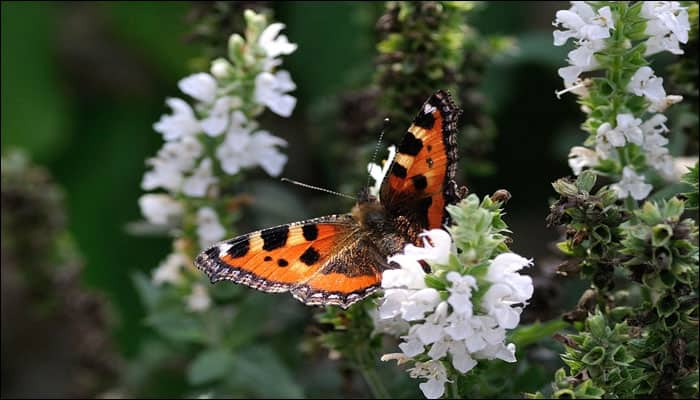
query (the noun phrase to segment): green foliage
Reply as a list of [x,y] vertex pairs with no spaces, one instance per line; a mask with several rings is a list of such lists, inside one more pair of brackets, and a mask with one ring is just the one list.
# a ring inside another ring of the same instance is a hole
[[681,194],[686,198],[685,207],[688,209],[698,209],[698,200],[699,178],[698,168],[699,164],[696,162],[695,166],[690,169],[682,178],[682,182],[689,185],[694,189],[690,191]]
[[[562,357],[570,370],[568,374],[562,370],[556,375],[554,397],[598,398],[604,394],[621,398],[638,396],[671,397],[697,396],[697,354],[698,238],[698,228],[695,219],[683,218],[686,202],[676,197],[658,202],[648,201],[629,212],[618,202],[615,194],[603,185],[593,195],[590,191],[595,187],[595,175],[587,170],[574,181],[561,179],[552,184],[561,198],[551,206],[548,225],[565,225],[567,240],[557,246],[567,255],[574,258],[582,277],[591,279],[595,289],[582,297],[580,309],[567,315],[570,320],[585,322],[578,333],[565,337],[566,352]],[[695,169],[685,176],[689,183],[694,177]],[[626,276],[625,281],[615,283],[615,276]],[[691,200],[692,194],[684,196]]]

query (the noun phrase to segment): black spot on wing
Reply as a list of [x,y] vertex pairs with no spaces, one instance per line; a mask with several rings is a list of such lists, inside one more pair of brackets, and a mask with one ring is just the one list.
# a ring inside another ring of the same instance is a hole
[[402,179],[406,178],[407,174],[407,169],[403,166],[400,164],[396,162],[394,162],[394,163],[391,170],[392,175]]
[[264,261],[268,262],[272,260],[272,257],[270,256],[265,256],[264,259]]
[[285,267],[289,264],[287,260],[280,258],[282,259],[278,259],[277,264],[281,267]]
[[319,260],[320,256],[320,255],[317,250],[312,247],[310,247],[301,255],[300,260],[305,264],[310,266],[314,264]]
[[416,190],[420,191],[424,190],[427,186],[427,180],[425,176],[423,175],[416,175],[411,178],[413,184],[416,189]]
[[228,254],[233,258],[239,258],[245,256],[248,252],[250,248],[250,244],[249,237],[246,235],[237,239],[228,251]]
[[421,199],[416,203],[416,207],[417,215],[422,224],[426,226],[428,225],[428,215],[429,209],[432,204],[432,197],[428,197]]
[[311,223],[303,226],[302,229],[304,238],[308,241],[312,241],[317,239],[318,235],[318,228],[316,224],[315,223]]
[[213,247],[205,251],[205,254],[211,258],[217,258],[220,252],[219,248],[217,247]]
[[426,113],[421,110],[412,123],[417,126],[428,130],[432,129],[435,123],[435,119],[432,113]]
[[423,143],[422,140],[415,137],[414,134],[409,131],[404,136],[398,148],[398,152],[404,154],[408,155],[415,156],[420,152],[423,147]]
[[261,238],[264,240],[263,247],[264,250],[269,251],[282,247],[286,244],[289,232],[289,228],[286,224],[281,226],[275,227],[264,230],[261,233]]

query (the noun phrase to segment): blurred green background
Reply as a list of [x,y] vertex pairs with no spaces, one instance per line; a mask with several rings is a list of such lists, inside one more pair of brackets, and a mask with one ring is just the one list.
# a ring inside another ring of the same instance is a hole
[[[130,235],[126,225],[141,218],[137,202],[146,158],[153,156],[163,143],[151,126],[166,110],[164,98],[178,95],[177,81],[193,71],[191,60],[202,55],[203,44],[185,40],[193,26],[187,19],[193,8],[192,3],[128,2],[2,2],[2,150],[16,147],[25,150],[33,161],[47,168],[65,192],[68,226],[84,259],[83,281],[106,295],[116,318],[114,334],[119,352],[127,356],[133,355],[146,332],[142,324],[143,310],[130,278],[134,271],[152,271],[170,250],[170,239]],[[565,2],[490,2],[471,14],[470,23],[484,35],[510,35],[516,39],[518,51],[498,59],[487,68],[481,89],[486,96],[486,111],[496,120],[498,136],[493,150],[487,157],[497,167],[491,176],[466,178],[471,192],[483,195],[505,187],[514,196],[506,208],[506,219],[514,233],[512,249],[544,266],[550,257],[550,243],[557,235],[543,226],[552,192],[550,182],[570,173],[566,161],[567,149],[586,138],[577,126],[584,119],[571,95],[558,100],[553,93],[563,85],[555,70],[565,64],[566,49],[552,46],[551,25],[556,10],[569,7]],[[343,177],[318,143],[332,143],[337,127],[336,121],[316,119],[325,103],[350,90],[371,84],[377,37],[373,26],[383,9],[381,3],[347,2],[273,2],[275,19],[288,25],[285,34],[300,48],[284,62],[297,85],[298,105],[290,121],[268,115],[262,123],[287,140],[289,161],[283,175],[334,190],[343,187]],[[282,223],[292,218],[308,218],[330,212],[344,212],[347,205],[336,199],[314,202],[326,195],[285,186],[295,199],[295,210],[246,223],[253,229],[260,221]],[[386,143],[397,143],[403,128],[387,133]],[[367,159],[352,168],[365,169]],[[365,144],[373,146],[379,132]],[[257,179],[275,180],[260,174]]]

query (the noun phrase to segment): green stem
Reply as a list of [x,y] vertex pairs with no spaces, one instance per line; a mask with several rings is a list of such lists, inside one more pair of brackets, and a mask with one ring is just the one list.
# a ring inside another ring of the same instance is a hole
[[450,383],[449,388],[449,397],[453,399],[461,398],[459,393],[458,376]]
[[355,358],[355,363],[363,378],[369,387],[373,398],[382,399],[392,398],[391,397],[388,392],[377,373],[372,362],[366,356],[365,351],[359,351]]

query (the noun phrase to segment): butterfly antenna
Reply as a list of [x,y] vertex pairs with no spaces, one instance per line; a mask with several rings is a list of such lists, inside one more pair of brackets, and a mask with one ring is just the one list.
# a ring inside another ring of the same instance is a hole
[[[373,153],[371,161],[372,164],[375,163],[377,155],[382,143],[383,137],[390,124],[390,119],[386,117],[383,121],[383,127]],[[366,182],[366,187],[369,187],[370,180],[372,175],[368,175],[367,184]]]
[[312,189],[320,191],[339,196],[349,198],[355,200],[357,200],[357,198],[353,196],[337,192],[331,190],[310,185],[286,178],[282,177],[281,181],[287,182],[300,186],[310,189]]

